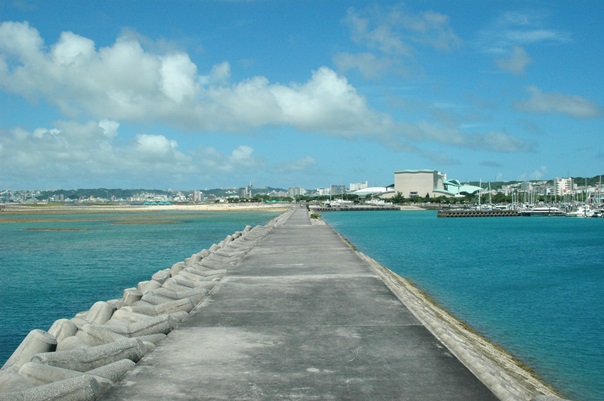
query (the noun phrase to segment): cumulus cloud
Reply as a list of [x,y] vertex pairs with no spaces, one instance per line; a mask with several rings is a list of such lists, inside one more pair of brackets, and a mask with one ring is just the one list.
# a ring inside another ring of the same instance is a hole
[[272,84],[264,77],[259,76],[236,82],[230,81],[230,65],[226,62],[216,64],[208,74],[202,75],[186,53],[154,54],[145,50],[133,34],[119,37],[113,45],[97,49],[93,41],[70,32],[63,33],[57,43],[47,48],[37,30],[24,23],[5,22],[0,25],[0,88],[30,98],[41,98],[56,105],[69,116],[84,115],[121,121],[153,121],[183,126],[188,129],[245,131],[251,128],[268,125],[291,125],[299,129],[342,134],[355,134],[370,127],[383,128],[383,115],[369,108],[365,100],[343,77],[326,67],[320,67],[306,83]]
[[413,60],[418,46],[425,46],[442,51],[451,51],[460,47],[462,42],[449,25],[449,20],[448,16],[430,11],[414,14],[408,11],[402,6],[383,8],[377,5],[360,10],[350,8],[343,22],[349,28],[352,40],[360,46],[369,51],[362,51],[357,54],[345,52],[337,54],[334,58],[334,64],[344,72],[356,67],[367,78],[376,78],[383,74],[392,72],[409,73],[409,61]]
[[[211,147],[194,150],[186,153],[179,150],[179,143],[160,134],[138,134],[131,141],[119,139],[118,122],[105,120],[100,122],[92,121],[81,123],[70,121],[59,121],[54,128],[38,128],[31,131],[20,129],[0,131],[0,170],[6,173],[6,177],[26,178],[30,181],[37,179],[43,184],[47,182],[62,182],[69,186],[81,185],[86,182],[92,185],[118,185],[123,177],[135,178],[138,182],[163,183],[175,183],[175,176],[194,181],[200,177],[225,173],[247,175],[263,166],[263,161],[254,156],[254,149],[245,145],[238,146],[229,153],[223,153]],[[0,186],[14,187],[20,182],[0,182]]]
[[519,46],[514,46],[506,57],[497,59],[496,62],[498,66],[502,69],[507,71],[513,74],[518,75],[525,73],[525,69],[532,61],[532,60],[525,50]]
[[580,96],[557,93],[545,93],[535,86],[531,86],[526,89],[530,96],[528,100],[516,103],[516,108],[521,111],[536,113],[549,113],[564,114],[574,118],[595,118],[601,116],[603,112],[602,108],[598,105]]
[[[102,170],[100,154],[113,171],[121,171],[120,164],[148,172],[148,160],[155,160],[154,166],[163,171],[193,171],[203,162],[208,169],[226,171],[238,167],[259,168],[264,162],[255,158],[251,148],[238,148],[229,156],[204,147],[196,165],[194,155],[179,150],[178,143],[165,136],[140,133],[126,147],[117,140],[120,123],[159,123],[196,132],[250,132],[265,126],[290,126],[301,132],[318,133],[346,138],[362,138],[379,142],[390,148],[407,151],[415,149],[415,142],[435,142],[470,148],[507,152],[528,150],[529,146],[517,138],[502,133],[468,134],[456,129],[429,123],[396,121],[389,115],[371,108],[367,101],[344,76],[327,67],[318,67],[305,82],[272,83],[264,76],[255,76],[239,81],[232,81],[230,64],[226,61],[214,65],[210,71],[201,72],[187,54],[171,48],[163,53],[152,52],[145,47],[138,36],[127,32],[109,46],[97,48],[94,41],[71,32],[64,32],[55,44],[46,45],[37,30],[26,23],[0,22],[0,88],[29,99],[40,100],[53,104],[73,121],[90,119],[93,123],[60,122],[55,130],[42,131],[37,139],[33,133],[22,133],[27,139],[23,146],[26,152],[34,149],[35,140],[47,141],[41,149],[57,149],[57,155],[73,155]],[[410,54],[408,44],[422,44],[447,51],[459,45],[459,41],[448,25],[448,17],[434,13],[410,14],[398,7],[383,11],[378,7],[364,12],[349,11],[348,20],[358,41],[383,52],[384,59],[373,58],[369,53],[342,58],[341,65],[367,64],[367,74],[380,63],[396,63],[396,56]],[[4,149],[12,147],[18,135],[13,133],[9,142],[3,143]],[[98,149],[98,153],[92,155],[90,149]]]

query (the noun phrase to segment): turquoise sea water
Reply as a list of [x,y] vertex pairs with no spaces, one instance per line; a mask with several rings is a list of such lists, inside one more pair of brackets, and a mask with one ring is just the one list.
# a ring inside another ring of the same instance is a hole
[[77,312],[87,310],[97,301],[122,298],[124,288],[135,287],[138,282],[151,279],[152,274],[219,242],[228,235],[244,229],[246,225],[265,224],[279,213],[207,212],[173,212],[103,214],[43,215],[20,215],[0,214],[0,368],[30,331],[36,329],[47,330],[56,319],[73,317]]
[[432,211],[325,212],[322,218],[355,245],[361,251],[413,282],[445,308],[484,336],[505,349],[534,370],[544,380],[571,400],[604,401],[604,219],[586,219],[531,217],[439,219]]

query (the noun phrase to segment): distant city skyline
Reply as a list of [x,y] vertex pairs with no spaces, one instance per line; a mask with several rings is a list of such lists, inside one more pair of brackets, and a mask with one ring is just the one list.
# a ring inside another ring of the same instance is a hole
[[397,1],[235,1],[229,0],[128,2],[113,0],[98,2],[8,0],[0,5],[0,189],[143,188],[173,188],[184,189],[257,186],[320,188],[367,181],[369,186],[392,185],[394,171],[409,169],[435,169],[461,181],[514,181],[597,176],[604,170],[604,95],[601,79],[604,63],[604,1],[490,0],[401,2]]

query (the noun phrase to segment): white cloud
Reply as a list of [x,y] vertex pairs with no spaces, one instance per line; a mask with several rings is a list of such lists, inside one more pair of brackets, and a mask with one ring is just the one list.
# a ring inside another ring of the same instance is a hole
[[573,41],[572,36],[566,32],[545,27],[545,18],[543,14],[524,12],[506,12],[479,33],[476,43],[481,52],[496,57],[495,61],[498,67],[505,71],[518,75],[524,73],[525,67],[533,61],[526,51],[526,46],[531,46],[569,43]]
[[385,54],[409,56],[413,56],[414,50],[412,44],[424,44],[439,50],[448,51],[454,50],[461,45],[461,41],[450,26],[448,16],[430,11],[423,12],[416,14],[410,13],[401,6],[397,6],[384,9],[378,6],[373,6],[360,11],[350,7],[344,22],[350,29],[352,38],[355,42],[373,50],[377,50]]
[[166,96],[176,103],[180,103],[184,100],[192,100],[197,92],[197,88],[195,84],[197,69],[186,54],[176,54],[172,56],[162,57],[161,73],[162,79],[162,91]]
[[230,65],[225,62],[216,65],[208,75],[198,75],[196,66],[185,53],[172,52],[162,55],[154,54],[145,50],[133,35],[120,36],[112,46],[95,49],[93,41],[69,32],[63,33],[58,42],[47,51],[37,31],[25,23],[1,23],[0,28],[0,60],[4,61],[0,68],[0,86],[5,90],[28,97],[41,98],[56,105],[69,116],[88,115],[96,119],[109,119],[119,121],[152,121],[177,125],[193,130],[242,131],[265,125],[291,125],[299,129],[350,135],[383,130],[382,122],[388,119],[368,107],[365,100],[343,77],[326,67],[319,68],[306,83],[272,84],[265,77],[259,76],[237,82],[230,82]]
[[508,54],[504,58],[500,58],[496,60],[497,65],[502,69],[517,75],[525,73],[525,69],[532,61],[532,60],[525,50],[519,46],[514,46]]
[[557,93],[544,93],[538,88],[534,86],[526,88],[530,95],[530,99],[516,104],[517,109],[527,112],[536,113],[549,113],[564,114],[576,118],[595,118],[601,116],[603,112],[602,108],[598,105],[580,96]]
[[397,72],[406,72],[407,70],[403,65],[400,59],[386,57],[378,58],[374,53],[364,52],[355,54],[343,52],[335,55],[333,61],[338,70],[345,73],[353,69],[358,69],[362,76],[368,79],[372,79],[381,78],[383,75],[392,71]]
[[[59,169],[76,164],[60,162],[48,149],[57,150],[54,154],[85,161],[88,171],[102,171],[105,167],[116,174],[129,168],[142,174],[154,171],[188,173],[198,171],[201,166],[211,171],[233,171],[262,168],[264,162],[255,158],[250,148],[237,148],[229,156],[206,148],[190,154],[180,151],[176,142],[164,136],[141,133],[126,147],[119,140],[119,123],[159,123],[192,131],[253,132],[259,127],[288,125],[300,131],[350,138],[362,137],[399,150],[414,150],[413,142],[435,142],[476,149],[524,152],[528,146],[518,139],[505,134],[465,134],[461,131],[424,122],[396,122],[390,115],[371,109],[366,100],[346,78],[327,67],[317,68],[307,81],[285,84],[271,83],[266,77],[258,76],[236,82],[232,81],[230,63],[217,63],[209,72],[201,73],[186,53],[171,49],[165,54],[154,53],[144,48],[136,35],[127,32],[108,47],[97,48],[91,40],[70,32],[63,33],[55,45],[46,46],[37,31],[26,23],[0,22],[0,88],[25,97],[44,100],[55,105],[73,120],[91,119],[89,123],[59,122],[54,133],[49,130],[38,139],[28,132],[12,133],[3,145],[3,152],[10,148],[34,158],[33,165],[39,165],[37,155],[43,155]],[[384,12],[377,8],[366,16],[350,10],[349,18],[364,41],[391,54],[405,54],[404,43],[422,43],[445,50],[458,44],[445,16],[433,13],[411,15],[400,9],[390,9]],[[367,72],[390,60],[388,55],[381,59],[353,55],[346,61],[349,65],[366,63]],[[21,148],[15,147],[20,134],[25,138]]]
[[442,51],[451,51],[460,47],[462,42],[449,25],[449,20],[448,16],[430,11],[414,14],[409,12],[402,6],[383,8],[377,5],[360,10],[349,8],[344,23],[350,30],[352,40],[365,49],[357,54],[346,52],[339,53],[334,58],[335,65],[343,72],[357,67],[364,77],[373,79],[387,73],[409,73],[409,63],[414,62],[417,46],[425,46]]
[[529,45],[557,43],[558,44],[569,43],[573,41],[571,34],[560,30],[545,28],[545,16],[539,13],[523,12],[505,12],[479,34],[478,44],[486,53],[497,54],[506,53],[515,46],[525,46]]
[[37,128],[30,132],[20,129],[0,132],[0,171],[5,172],[4,177],[15,177],[16,182],[0,182],[0,187],[15,187],[22,180],[29,182],[39,182],[41,189],[49,182],[60,182],[72,187],[84,185],[103,186],[119,186],[123,179],[126,186],[134,182],[148,182],[152,185],[174,183],[177,176],[189,182],[195,182],[202,176],[210,176],[226,173],[246,176],[263,166],[263,161],[254,156],[254,149],[245,145],[238,146],[227,154],[212,148],[202,148],[186,153],[180,152],[178,142],[163,135],[139,134],[130,142],[121,140],[117,131],[118,123],[113,121],[79,123],[71,121],[62,121],[52,128]]

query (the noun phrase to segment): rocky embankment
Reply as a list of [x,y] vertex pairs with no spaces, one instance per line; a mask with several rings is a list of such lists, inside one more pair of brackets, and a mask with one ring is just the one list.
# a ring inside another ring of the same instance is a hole
[[291,210],[263,226],[249,227],[227,236],[223,241],[199,252],[169,268],[157,271],[150,280],[141,282],[134,288],[125,289],[121,299],[97,302],[88,311],[80,312],[70,319],[58,319],[47,332],[39,329],[31,331],[0,370],[0,401],[36,400],[97,400],[142,358],[151,351],[192,312],[229,270],[236,266],[254,246],[276,226],[281,224],[292,214]]

